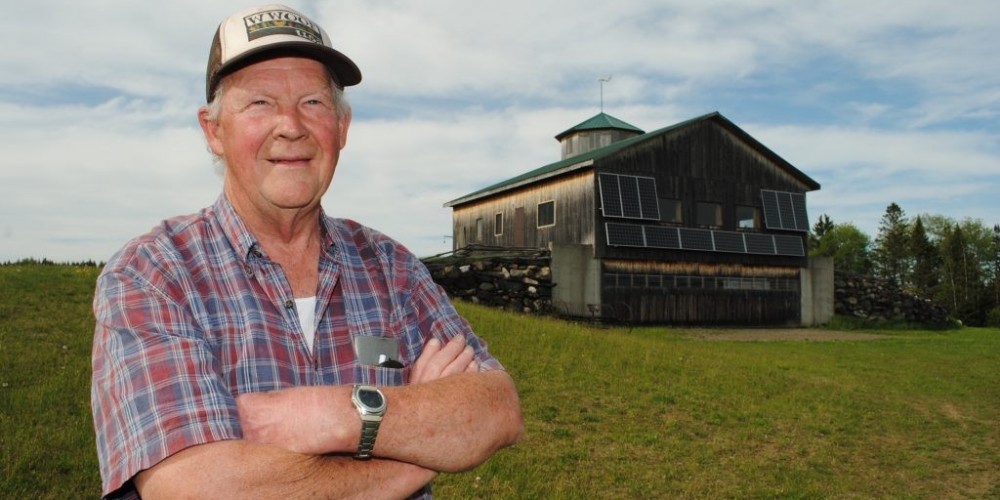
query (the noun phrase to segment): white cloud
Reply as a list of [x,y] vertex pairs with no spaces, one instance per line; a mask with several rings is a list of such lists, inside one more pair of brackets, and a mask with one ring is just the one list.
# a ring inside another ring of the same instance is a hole
[[[898,202],[909,212],[993,218],[1000,162],[1000,62],[991,52],[1000,42],[995,26],[1000,4],[987,0],[957,2],[866,0],[795,2],[789,0],[623,1],[585,6],[569,0],[474,3],[457,1],[319,0],[301,4],[362,67],[364,83],[349,92],[356,109],[349,144],[325,204],[331,213],[358,219],[390,234],[423,255],[449,247],[450,213],[440,205],[471,191],[559,159],[555,136],[599,110],[599,78],[614,75],[603,91],[606,111],[648,132],[716,109],[824,185],[809,197],[812,216],[827,212],[837,221],[852,221],[871,231],[889,202]],[[191,212],[213,201],[220,188],[194,117],[203,100],[204,68],[212,32],[223,16],[245,6],[245,2],[153,2],[38,0],[7,6],[6,13],[23,20],[0,32],[0,65],[0,151],[0,260],[45,256],[61,260],[104,259],[125,240],[170,215]]]

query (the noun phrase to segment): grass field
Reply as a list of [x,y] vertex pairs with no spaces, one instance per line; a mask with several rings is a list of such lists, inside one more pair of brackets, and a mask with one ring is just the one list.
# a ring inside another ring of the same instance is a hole
[[[521,444],[503,451],[475,471],[438,477],[437,498],[1000,498],[1000,329],[880,332],[880,339],[861,341],[750,341],[706,340],[712,332],[659,328],[607,329],[499,312],[463,304],[459,307],[518,382],[527,429]],[[89,363],[92,320],[89,310],[96,269],[80,266],[0,266],[0,498],[98,497],[99,485],[89,409]]]

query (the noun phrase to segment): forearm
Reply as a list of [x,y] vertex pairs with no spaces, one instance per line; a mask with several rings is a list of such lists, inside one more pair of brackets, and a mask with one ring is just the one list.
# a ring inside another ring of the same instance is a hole
[[407,463],[388,460],[358,461],[348,457],[304,455],[273,446],[256,444],[240,440],[211,443],[192,447],[175,454],[137,476],[136,485],[142,498],[403,498],[418,490],[432,480],[436,472]]
[[[454,338],[445,345],[435,340],[429,341],[413,368],[410,385],[399,387],[382,387],[388,407],[382,421],[374,449],[375,456],[406,462],[437,471],[448,472],[465,470],[477,466],[499,449],[514,443],[520,438],[523,426],[518,397],[513,381],[504,370],[480,371],[471,348],[467,347],[463,338]],[[252,442],[267,443],[305,454],[351,453],[356,450],[360,439],[361,421],[350,399],[350,386],[312,386],[239,396],[237,400],[244,437]]]
[[513,382],[507,373],[502,371],[454,375],[428,383],[395,388],[383,388],[389,405],[375,445],[375,455],[415,464],[441,472],[454,472],[476,467],[498,450],[514,443],[520,438],[523,426],[518,397]]

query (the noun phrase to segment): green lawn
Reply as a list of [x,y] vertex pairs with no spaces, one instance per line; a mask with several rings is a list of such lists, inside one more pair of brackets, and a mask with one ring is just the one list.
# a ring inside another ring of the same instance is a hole
[[[652,328],[608,329],[512,314],[460,303],[461,310],[518,382],[527,429],[523,440],[472,472],[438,477],[437,498],[872,498],[1000,498],[1000,330],[890,331],[882,340],[746,342],[695,339],[682,329]],[[89,408],[90,300],[97,271],[91,267],[36,266],[0,266],[0,498],[97,497],[99,488]]]

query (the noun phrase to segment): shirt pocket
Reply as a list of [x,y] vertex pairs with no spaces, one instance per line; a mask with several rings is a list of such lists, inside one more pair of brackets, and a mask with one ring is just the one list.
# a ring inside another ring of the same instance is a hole
[[358,364],[356,382],[362,384],[381,386],[400,386],[407,385],[410,379],[411,367],[408,365],[401,368],[392,368]]

